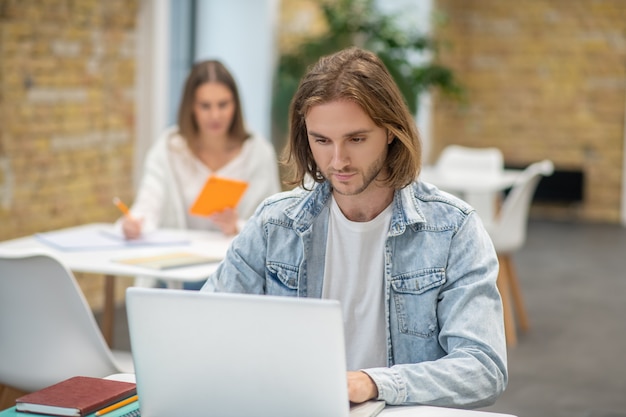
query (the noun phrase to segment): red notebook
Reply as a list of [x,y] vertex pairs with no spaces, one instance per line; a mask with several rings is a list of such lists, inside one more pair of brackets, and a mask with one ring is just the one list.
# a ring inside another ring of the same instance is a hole
[[136,384],[132,383],[99,378],[76,376],[37,391],[20,397],[16,399],[16,411],[23,412],[61,416],[82,417],[136,394]]

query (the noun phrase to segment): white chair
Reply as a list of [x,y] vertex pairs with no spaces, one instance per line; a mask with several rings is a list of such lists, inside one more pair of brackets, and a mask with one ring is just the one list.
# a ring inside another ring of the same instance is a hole
[[120,373],[133,373],[134,369],[130,352],[113,352],[107,345],[81,290],[72,273],[53,256],[40,252],[19,253],[11,252],[0,252],[0,383],[21,391],[32,392],[75,375],[99,377]]
[[[502,152],[498,148],[492,147],[475,148],[458,145],[449,145],[444,148],[436,162],[435,167],[438,175],[459,181],[464,181],[470,178],[480,182],[482,178],[492,178],[501,175],[504,169],[504,161]],[[445,189],[470,203],[476,209],[483,221],[491,221],[500,202],[501,192],[458,192],[453,189]]]
[[484,223],[491,238],[497,253],[500,264],[498,279],[498,286],[502,296],[507,344],[514,347],[517,343],[516,318],[522,331],[529,330],[529,322],[517,276],[512,259],[512,254],[524,245],[526,238],[529,211],[534,194],[541,178],[553,174],[554,166],[550,160],[544,160],[530,165],[520,174],[511,190],[504,200],[499,213],[492,223]]
[[451,172],[459,171],[461,173],[498,173],[504,169],[504,162],[502,153],[498,148],[492,147],[476,148],[457,145],[449,145],[444,148],[436,162],[436,169]]

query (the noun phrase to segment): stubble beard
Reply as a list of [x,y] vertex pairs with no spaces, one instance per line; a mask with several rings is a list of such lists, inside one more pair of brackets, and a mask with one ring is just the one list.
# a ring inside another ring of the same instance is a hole
[[376,160],[373,164],[368,167],[367,171],[363,175],[360,171],[356,171],[357,175],[363,178],[363,183],[354,190],[348,189],[342,184],[335,185],[334,181],[332,179],[332,174],[335,173],[351,172],[350,170],[346,171],[339,171],[329,170],[322,175],[327,179],[331,178],[330,182],[334,192],[344,196],[352,196],[360,194],[370,187],[373,182],[377,180],[384,168],[387,154],[383,154],[380,158]]

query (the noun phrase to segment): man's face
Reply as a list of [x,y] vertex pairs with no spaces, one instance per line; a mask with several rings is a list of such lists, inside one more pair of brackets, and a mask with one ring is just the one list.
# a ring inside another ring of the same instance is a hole
[[351,101],[345,100],[337,100],[312,107],[305,117],[309,143],[314,159],[322,174],[331,184],[335,193],[347,196],[355,196],[367,191],[377,187],[372,184],[375,179],[385,174],[384,165],[387,155],[388,144],[392,141],[385,129],[377,126],[359,105]]

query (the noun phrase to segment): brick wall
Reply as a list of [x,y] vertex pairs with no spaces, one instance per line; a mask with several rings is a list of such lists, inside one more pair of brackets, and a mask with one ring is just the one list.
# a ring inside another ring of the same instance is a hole
[[619,0],[527,0],[523,2],[448,0],[436,0],[436,8],[445,18],[445,25],[438,27],[438,36],[446,42],[441,56],[444,63],[452,67],[467,90],[467,102],[462,105],[443,99],[437,99],[434,114],[434,157],[445,144],[456,143],[471,146],[496,146],[502,149],[507,163],[521,165],[545,158],[553,159],[557,169],[581,170],[585,176],[583,204],[546,207],[545,214],[591,221],[619,223],[620,215],[626,86],[626,2]]
[[[435,7],[445,15],[448,23],[438,28],[438,35],[447,42],[442,54],[443,62],[453,67],[467,89],[467,102],[463,105],[444,99],[435,99],[433,155],[447,143],[501,147],[509,164],[525,164],[545,157],[553,159],[559,169],[581,169],[586,177],[583,205],[555,212],[585,220],[618,222],[620,209],[626,72],[626,3],[621,0],[526,0],[522,5],[494,0],[437,0]],[[134,135],[134,36],[138,0],[0,0],[0,240],[89,222],[114,220],[119,216],[110,199],[115,195],[132,202],[131,170]],[[292,47],[294,38],[322,30],[314,0],[283,0],[279,38],[283,50]],[[94,309],[100,308],[102,279],[79,275],[79,281]]]
[[[128,201],[132,200],[131,170],[134,135],[135,22],[138,4],[137,0],[0,0],[0,241],[38,232],[92,222],[112,222],[120,215],[110,201],[116,195]],[[79,282],[94,309],[101,308],[103,279],[90,276],[78,276]],[[123,294],[124,285],[118,285],[118,290]]]

